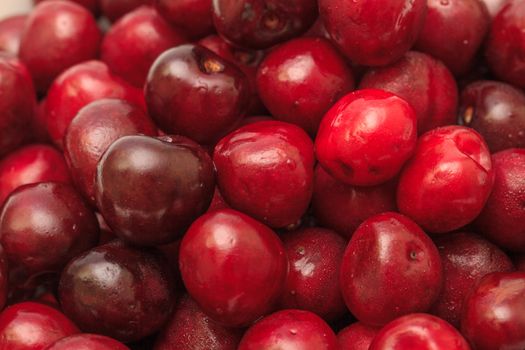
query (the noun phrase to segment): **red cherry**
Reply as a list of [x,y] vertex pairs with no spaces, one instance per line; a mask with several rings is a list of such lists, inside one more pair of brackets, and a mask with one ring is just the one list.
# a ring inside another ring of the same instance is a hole
[[0,248],[0,309],[3,309],[6,303],[9,289],[9,281],[8,260],[5,251],[1,245]]
[[340,331],[337,335],[338,340],[339,344],[341,350],[368,350],[373,340],[380,330],[377,328],[367,326],[359,322],[357,322]]
[[130,12],[143,5],[148,5],[152,4],[154,0],[98,0],[103,14],[106,17],[112,22],[116,21],[121,17]]
[[111,338],[105,336],[93,334],[77,334],[62,339],[45,349],[48,350],[116,350],[129,350],[129,348],[122,343]]
[[0,51],[4,51],[13,55],[18,55],[20,43],[27,18],[27,15],[20,15],[8,17],[0,21]]
[[[99,11],[99,0],[67,0],[78,4],[84,7],[94,14],[95,16],[98,15]],[[34,3],[37,4],[47,0],[33,0]]]
[[212,18],[212,0],[179,0],[175,1],[171,0],[153,0],[157,10],[164,18],[174,26],[183,30],[185,34],[194,39],[200,38],[212,33],[214,29]]

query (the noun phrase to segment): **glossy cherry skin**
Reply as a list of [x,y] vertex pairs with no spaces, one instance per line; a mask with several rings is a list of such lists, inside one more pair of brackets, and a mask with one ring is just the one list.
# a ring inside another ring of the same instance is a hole
[[[428,11],[424,25],[419,35],[416,45],[417,50],[427,53],[440,60],[456,75],[461,75],[467,72],[472,66],[474,58],[484,39],[490,25],[490,18],[487,9],[480,0],[428,0]],[[458,22],[463,24],[458,26]]]
[[78,333],[79,331],[75,325],[63,314],[54,308],[40,303],[30,302],[24,302],[7,307],[0,315],[0,349],[11,350],[44,350],[58,340],[65,337]]
[[64,153],[75,183],[83,195],[94,205],[95,201],[94,187],[97,164],[102,155],[113,142],[123,136],[141,134],[152,136],[157,134],[156,127],[150,119],[142,109],[121,99],[102,99],[91,103],[81,109],[67,128],[64,138]]
[[516,252],[525,253],[525,228],[523,224],[525,217],[525,149],[509,149],[494,154],[492,158],[495,171],[495,181],[493,190],[483,210],[475,222],[477,229],[489,239],[501,247]]
[[41,182],[56,182],[71,183],[71,179],[67,165],[62,154],[57,150],[49,145],[41,144],[33,144],[21,148],[11,153],[4,158],[0,160],[0,206],[2,205],[10,193],[17,188],[24,185]]
[[179,302],[170,321],[159,335],[154,346],[154,350],[194,349],[203,350],[236,350],[242,335],[242,330],[224,327],[211,319],[201,310],[195,301],[188,296],[184,296]]
[[347,307],[358,320],[370,326],[381,326],[400,316],[415,312],[424,312],[430,308],[438,296],[442,283],[442,267],[438,251],[431,239],[410,219],[400,214],[389,212],[371,217],[361,224],[352,237],[345,251],[342,263],[340,277],[341,290]]
[[144,99],[142,95],[142,91],[132,86],[110,72],[106,64],[99,61],[88,61],[72,67],[60,75],[54,82],[50,88],[46,100],[46,127],[54,143],[61,147],[63,144],[63,138],[67,128],[80,109],[93,101],[104,98],[119,98],[127,101],[140,107],[144,107]]
[[494,172],[488,148],[481,136],[473,130],[462,126],[449,126],[435,129],[426,133],[419,139],[415,154],[402,171],[397,190],[397,202],[400,212],[410,217],[424,229],[436,233],[445,233],[459,228],[473,221],[482,210],[490,194],[494,181]]
[[359,87],[381,89],[395,94],[409,102],[414,109],[417,115],[418,132],[420,134],[440,126],[455,124],[456,120],[458,103],[458,90],[454,78],[448,69],[439,61],[428,55],[410,50],[398,61],[388,66],[369,70],[361,80]]
[[341,330],[337,335],[338,340],[339,344],[339,349],[344,350],[368,350],[373,340],[379,331],[379,328],[370,327],[365,325],[360,322],[357,322]]
[[27,66],[33,78],[36,88],[40,92],[45,92],[57,76],[65,70],[78,63],[96,58],[99,50],[101,34],[91,13],[83,7],[74,3],[67,1],[50,0],[38,4],[28,17],[27,22],[20,44],[19,57]]
[[381,184],[394,177],[412,154],[416,145],[417,137],[417,117],[415,111],[406,101],[395,95],[385,91],[373,89],[357,90],[341,98],[326,114],[321,122],[315,142],[316,157],[325,170],[337,179],[349,185],[370,186]]
[[172,27],[151,7],[143,6],[129,13],[116,22],[105,35],[101,48],[101,58],[113,72],[135,86],[142,88],[144,84],[150,68],[157,57],[169,48],[182,44],[187,40],[179,31]]
[[453,327],[443,320],[434,316],[426,314],[411,314],[397,319],[386,325],[377,335],[374,339],[369,349],[372,350],[405,350],[409,349],[428,350],[470,350],[471,348],[463,336]]
[[108,224],[119,237],[136,245],[157,245],[171,242],[178,238],[197,217],[206,211],[211,201],[215,186],[213,163],[205,150],[191,140],[179,137],[162,137],[158,139],[145,136],[125,136],[114,142],[107,150],[98,163],[95,187],[95,194],[97,206]]
[[291,309],[287,309],[272,314],[260,320],[246,332],[239,346],[238,350],[279,349],[324,350],[334,350],[338,349],[337,339],[334,333],[328,325],[323,320],[313,313],[306,311]]
[[83,333],[83,334],[72,335],[62,339],[45,349],[48,350],[129,350],[129,348],[122,343],[118,341],[108,337],[100,335]]
[[261,121],[241,127],[221,140],[215,148],[213,158],[217,171],[218,184],[222,195],[228,204],[233,208],[239,210],[272,227],[279,228],[297,223],[307,209],[312,195],[313,185],[314,155],[312,141],[304,131],[295,125],[277,121]]
[[354,63],[370,66],[378,66],[391,64],[402,57],[405,52],[409,50],[416,40],[419,32],[423,25],[427,9],[426,0],[371,0],[357,1],[335,0],[319,0],[320,15],[333,41],[344,54]]
[[215,0],[213,4],[213,19],[217,32],[231,42],[239,46],[254,49],[264,49],[288,40],[305,32],[316,21],[318,10],[316,0],[243,0],[239,1],[227,0]]
[[523,311],[525,307],[525,272],[515,272],[513,273],[493,273],[484,277],[465,301],[461,323],[461,331],[476,350],[509,349],[521,349],[525,343],[525,315]]
[[22,35],[27,19],[27,15],[20,15],[16,16],[12,16],[4,19],[0,22],[0,51],[4,51],[14,55],[18,55],[19,48]]
[[323,228],[312,227],[285,234],[282,238],[289,262],[289,270],[283,294],[280,299],[280,309],[299,309],[313,312],[328,322],[336,320],[346,312],[339,285],[339,273],[343,255],[346,245],[345,240],[334,232]]
[[454,326],[459,328],[463,303],[465,297],[479,281],[486,275],[493,272],[506,272],[513,271],[514,267],[509,257],[496,246],[482,238],[474,234],[468,233],[456,233],[437,238],[435,242],[440,254],[443,267],[443,271],[444,281],[442,291],[436,302],[431,309],[431,313],[445,320]]
[[101,9],[104,16],[113,22],[117,21],[121,17],[130,12],[143,5],[148,5],[152,4],[154,0],[99,0]]
[[501,10],[493,20],[487,40],[485,53],[489,66],[494,74],[500,79],[521,88],[525,88],[525,2],[520,0],[510,0]]
[[124,342],[134,341],[154,333],[159,330],[169,318],[174,305],[175,299],[172,277],[165,260],[160,257],[158,252],[129,247],[118,240],[105,245],[97,247],[73,259],[62,272],[58,289],[60,302],[65,313],[84,331],[105,335]]
[[272,311],[277,300],[282,292],[288,268],[288,263],[283,245],[276,234],[266,226],[246,215],[231,209],[223,209],[203,215],[194,222],[184,236],[180,248],[179,265],[184,283],[188,292],[208,316],[224,325],[236,327],[249,325],[260,317]]
[[514,147],[520,147],[525,148],[525,93],[507,84],[495,81],[477,81],[465,87],[462,92],[461,97],[461,103],[460,122],[474,129],[482,135],[490,148],[491,152],[495,152]]
[[350,68],[341,55],[328,40],[321,38],[299,38],[289,41],[272,50],[259,65],[257,76],[257,88],[264,104],[276,119],[295,124],[301,127],[311,135],[315,134],[324,115],[331,106],[344,95],[353,90],[354,80]]
[[191,38],[196,39],[200,38],[212,33],[214,29],[212,17],[212,0],[180,0],[176,1],[170,0],[153,0],[157,11],[171,24],[177,28],[180,28],[187,35]]
[[171,49],[162,54],[155,62],[150,70],[145,87],[145,95],[150,115],[163,131],[170,133],[174,133],[189,137],[202,144],[212,144],[232,129],[241,119],[249,106],[250,86],[245,74],[234,65],[207,49],[198,45],[188,44]]

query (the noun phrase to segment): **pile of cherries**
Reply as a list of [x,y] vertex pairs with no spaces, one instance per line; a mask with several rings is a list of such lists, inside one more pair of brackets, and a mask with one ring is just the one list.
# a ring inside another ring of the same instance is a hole
[[32,13],[0,20],[0,349],[15,350],[469,350],[525,350],[525,0],[37,0]]

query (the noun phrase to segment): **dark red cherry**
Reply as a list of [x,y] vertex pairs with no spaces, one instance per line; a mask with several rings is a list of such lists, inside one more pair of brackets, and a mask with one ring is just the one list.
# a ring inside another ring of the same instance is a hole
[[0,309],[3,309],[6,303],[8,295],[9,287],[9,281],[8,260],[5,251],[1,245],[0,247]]
[[311,198],[313,187],[313,178],[314,158],[312,141],[304,131],[295,125],[277,121],[261,121],[241,127],[221,140],[215,148],[213,159],[217,170],[219,188],[226,202],[233,208],[239,210],[272,227],[279,228],[297,223],[307,209]]
[[4,158],[0,160],[0,207],[10,193],[17,188],[24,185],[42,182],[57,182],[70,183],[72,182],[67,165],[62,154],[57,150],[49,145],[41,144],[32,144],[19,149],[11,153]]
[[440,126],[455,124],[456,120],[458,103],[458,90],[454,78],[448,69],[439,61],[428,55],[410,50],[398,61],[386,67],[370,69],[361,80],[359,87],[381,89],[395,94],[404,99],[411,104],[417,115],[418,130],[420,134]]
[[138,340],[158,331],[170,317],[175,301],[172,277],[165,260],[160,257],[157,251],[141,250],[127,246],[118,240],[105,245],[97,247],[73,259],[62,272],[58,289],[60,302],[64,311],[83,331],[96,333],[108,336],[124,342]]
[[211,51],[198,45],[189,44],[179,46],[165,52],[158,58],[150,69],[145,88],[145,95],[150,115],[163,131],[187,136],[200,143],[207,144],[212,144],[228,132],[233,129],[243,116],[249,106],[250,86],[247,78],[235,65],[225,60]]
[[100,4],[101,9],[104,16],[113,22],[117,21],[119,18],[130,12],[143,5],[148,5],[152,4],[154,0],[98,0]]
[[338,349],[337,339],[334,333],[328,325],[323,320],[313,313],[306,311],[290,309],[277,312],[266,317],[260,320],[246,332],[237,350],[281,349],[322,350],[334,350]]
[[483,136],[489,147],[492,152],[497,152],[508,148],[517,147],[525,148],[525,94],[521,91],[507,84],[495,81],[477,81],[465,87],[462,92],[461,97],[460,122],[474,129]]
[[521,349],[525,343],[525,299],[525,272],[515,272],[513,273],[493,273],[484,277],[465,301],[461,323],[461,331],[476,350],[511,349]]
[[440,254],[443,267],[444,284],[440,295],[431,310],[432,313],[459,328],[463,303],[465,297],[479,281],[483,277],[487,274],[494,272],[508,272],[515,269],[509,257],[495,245],[474,234],[468,233],[457,233],[438,238],[435,242]]
[[403,165],[411,156],[416,145],[417,137],[417,117],[415,112],[408,102],[393,94],[382,90],[366,89],[356,91],[346,95],[342,98],[327,112],[322,121],[315,141],[316,153],[317,158],[324,169],[338,180],[351,185],[368,186],[377,185],[385,182],[394,177],[400,170]]
[[280,308],[285,309],[299,309],[313,312],[328,322],[337,320],[346,312],[339,285],[339,272],[346,244],[345,240],[333,231],[321,228],[307,228],[282,235],[282,237],[289,263],[289,270],[283,293],[280,299]]
[[211,319],[205,314],[191,297],[184,295],[180,300],[174,312],[171,320],[161,332],[158,336],[153,350],[193,349],[212,350],[236,350],[242,335],[242,330],[224,327]]
[[371,217],[360,225],[352,237],[345,251],[342,264],[340,278],[341,290],[347,307],[358,320],[370,326],[381,326],[400,316],[416,312],[424,312],[430,308],[438,296],[442,283],[442,267],[438,251],[431,239],[410,219],[400,214],[389,212]]
[[60,340],[50,346],[45,350],[129,350],[129,348],[122,343],[118,341],[108,337],[100,335],[92,334],[80,334],[69,336]]
[[298,38],[289,41],[272,50],[259,65],[257,76],[257,89],[264,104],[276,119],[295,124],[301,127],[311,135],[315,134],[324,115],[335,102],[354,88],[354,81],[352,72],[342,56],[328,40],[320,38]]
[[212,0],[179,0],[175,1],[171,0],[153,0],[157,10],[168,22],[177,28],[180,28],[185,34],[194,39],[200,38],[212,33],[214,29],[212,17]]
[[283,289],[288,268],[288,264],[283,245],[276,234],[269,228],[246,215],[230,209],[222,209],[203,215],[193,223],[183,238],[180,249],[179,264],[183,280],[188,292],[208,316],[224,325],[237,327],[249,325],[260,317],[272,311]]
[[357,322],[341,330],[337,335],[339,345],[339,349],[344,350],[368,350],[373,340],[379,331],[379,328],[372,327],[364,325],[360,322]]
[[490,18],[487,9],[481,1],[477,0],[428,0],[428,11],[423,28],[420,33],[415,48],[420,51],[427,53],[440,60],[456,75],[461,75],[468,72],[485,37],[490,25]]
[[452,326],[441,319],[431,315],[425,314],[411,314],[397,319],[386,325],[377,335],[370,346],[369,350],[406,350],[410,349],[427,350],[471,350],[470,346],[463,336]]
[[313,0],[217,0],[213,2],[213,18],[217,31],[228,40],[241,47],[257,49],[264,49],[293,38],[307,31],[317,18],[317,2]]
[[429,131],[419,139],[415,154],[402,171],[397,190],[397,202],[400,212],[410,217],[424,229],[436,233],[445,233],[459,228],[473,221],[479,214],[483,208],[490,194],[494,181],[494,172],[488,148],[481,136],[472,129],[460,126],[448,126]]
[[28,17],[24,32],[21,41],[19,55],[21,59],[27,66],[33,78],[36,87],[39,92],[45,92],[57,76],[70,67],[84,61],[96,58],[99,50],[101,35],[95,20],[90,12],[80,5],[67,1],[50,0],[38,4]]
[[18,53],[21,39],[22,35],[27,19],[27,15],[20,15],[8,17],[0,21],[0,51],[4,51],[16,56]]
[[7,307],[0,315],[0,349],[19,350],[43,350],[60,339],[75,334],[79,332],[77,328],[68,318],[55,308],[40,303],[30,302],[24,302]]
[[525,253],[525,176],[525,149],[509,149],[494,154],[492,158],[494,167],[495,177],[494,187],[486,204],[483,210],[475,222],[477,229],[489,239],[501,247],[516,252]]
[[215,185],[213,164],[205,150],[192,141],[182,137],[162,137],[158,139],[145,136],[125,136],[114,142],[107,150],[98,163],[95,187],[95,195],[98,208],[115,234],[125,240],[138,245],[157,245],[171,242],[178,238],[197,217],[206,211],[211,201]]
[[73,180],[83,195],[94,205],[95,199],[94,189],[97,164],[102,155],[111,144],[119,138],[128,135],[142,134],[152,136],[157,134],[156,127],[142,109],[123,100],[117,99],[102,99],[91,103],[82,108],[67,128],[64,139],[64,153],[73,177]]
[[427,10],[426,0],[361,0],[357,1],[337,0],[319,0],[320,15],[333,41],[344,54],[354,63],[370,66],[378,66],[390,64],[401,58],[405,52],[409,50],[416,40],[420,30],[422,28]]

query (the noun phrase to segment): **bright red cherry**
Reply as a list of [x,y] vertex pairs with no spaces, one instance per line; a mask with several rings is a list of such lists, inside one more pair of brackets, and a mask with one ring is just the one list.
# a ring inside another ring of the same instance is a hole
[[337,335],[340,350],[368,350],[373,340],[379,331],[379,329],[374,327],[370,327],[365,325],[360,322],[357,322],[341,330]]
[[205,313],[215,320],[227,326],[246,326],[274,309],[274,305],[282,292],[288,268],[288,264],[283,245],[276,234],[269,228],[244,214],[230,209],[223,209],[203,215],[193,223],[183,238],[180,249],[179,264],[183,280],[188,292],[196,301]]
[[214,29],[212,17],[212,0],[153,0],[157,10],[164,18],[174,26],[183,30],[185,34],[194,39],[200,38],[212,33]]
[[27,18],[27,15],[20,15],[8,17],[0,21],[0,51],[4,51],[16,56],[18,54],[20,43]]
[[442,267],[438,251],[431,239],[411,220],[400,214],[389,212],[371,217],[360,225],[352,237],[345,251],[341,268],[340,281],[342,293],[347,307],[358,320],[370,326],[381,326],[400,316],[415,312],[424,312],[430,308],[439,294],[442,283]]
[[400,212],[410,217],[424,229],[436,233],[445,233],[459,228],[473,221],[479,214],[483,208],[491,192],[494,180],[494,172],[488,148],[481,136],[472,129],[460,126],[448,126],[435,129],[426,133],[419,139],[415,154],[402,171],[397,192],[397,202]]
[[351,185],[370,186],[383,183],[395,176],[412,154],[416,145],[417,135],[417,117],[415,111],[406,101],[395,95],[385,91],[372,89],[357,90],[343,97],[327,112],[322,121],[315,141],[316,153],[318,160],[325,170],[338,180]]
[[113,22],[117,21],[119,18],[130,12],[143,5],[148,5],[152,4],[154,0],[98,0],[100,4],[101,9],[104,16]]
[[45,350],[129,350],[129,348],[122,343],[118,341],[108,337],[100,335],[92,334],[78,334],[69,336],[60,340],[50,346]]

